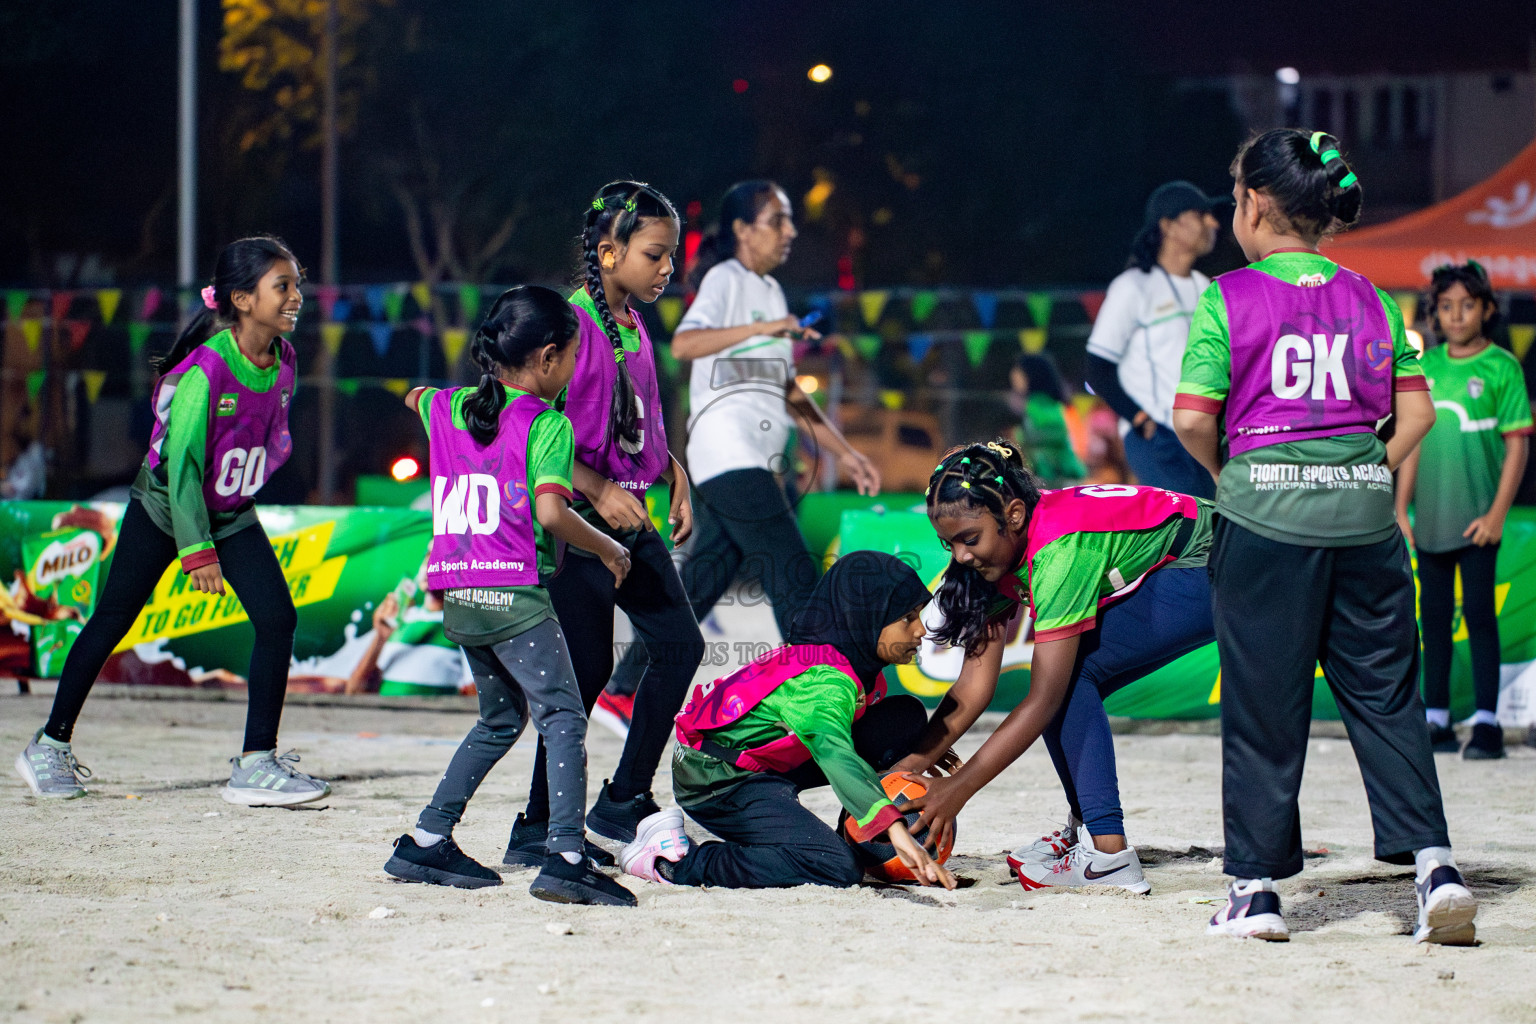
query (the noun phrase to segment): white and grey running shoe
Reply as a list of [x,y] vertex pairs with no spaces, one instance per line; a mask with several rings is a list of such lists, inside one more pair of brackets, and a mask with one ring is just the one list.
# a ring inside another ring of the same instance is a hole
[[1474,945],[1476,941],[1475,919],[1478,904],[1456,867],[1431,861],[1428,871],[1414,880],[1419,912],[1414,941],[1448,945]]
[[15,761],[15,769],[39,798],[72,799],[87,795],[81,779],[91,777],[90,769],[78,762],[68,746],[61,748],[42,742],[41,728]]
[[1082,824],[1069,812],[1068,821],[1063,828],[1042,836],[1032,842],[1025,843],[1008,854],[1006,858],[1009,870],[1016,873],[1023,864],[1049,862],[1065,855],[1078,843],[1078,831]]
[[241,767],[241,757],[231,758],[232,769],[229,781],[221,794],[225,801],[245,806],[292,806],[321,799],[331,793],[330,784],[295,769],[300,756],[291,750],[279,756],[273,750],[264,752],[250,767]]
[[1252,879],[1240,887],[1236,882],[1230,884],[1227,902],[1212,918],[1207,928],[1207,934],[1241,938],[1256,938],[1268,941],[1289,941],[1288,927],[1282,916],[1280,899],[1273,889],[1273,883],[1267,879]]
[[1022,887],[1030,891],[1050,887],[1116,886],[1135,894],[1147,894],[1151,885],[1145,880],[1136,850],[1133,846],[1116,853],[1108,853],[1096,850],[1086,830],[1078,830],[1079,841],[1060,857],[1046,861],[1028,861],[1020,864],[1015,873]]

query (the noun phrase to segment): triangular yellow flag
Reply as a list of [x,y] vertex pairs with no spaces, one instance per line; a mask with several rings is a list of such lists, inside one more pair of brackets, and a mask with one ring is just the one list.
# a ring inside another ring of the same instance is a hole
[[29,351],[37,351],[40,345],[42,325],[41,321],[37,319],[26,319],[21,322],[22,331]]
[[1414,321],[1417,308],[1418,294],[1411,292],[1400,292],[1392,295],[1401,310],[1405,326],[1411,326]]
[[874,327],[878,322],[888,299],[888,292],[883,290],[871,290],[860,293],[859,300],[865,326]]
[[668,333],[674,331],[681,318],[683,310],[683,301],[680,297],[671,296],[661,298],[657,303],[657,310]]
[[122,290],[115,289],[102,289],[97,292],[98,303],[103,323],[110,325],[114,318],[122,296]]
[[345,325],[341,323],[321,323],[320,330],[323,344],[328,354],[333,357],[338,354],[345,332]]
[[94,405],[98,400],[107,376],[106,371],[96,370],[83,370],[82,375],[86,388],[88,403]]
[[1221,677],[1219,667],[1214,684],[1207,701],[1208,705],[1218,705],[1221,701]]
[[429,284],[424,281],[419,281],[411,286],[411,293],[421,313],[430,313],[431,291]]
[[468,331],[464,328],[445,328],[442,333],[442,341],[447,364],[450,369],[454,367],[467,343],[468,337]]
[[385,388],[403,399],[410,389],[410,384],[408,379],[400,378],[387,378],[382,383]]
[[1034,327],[1019,330],[1019,339],[1023,350],[1027,353],[1036,354],[1044,350],[1047,334],[1044,328]]
[[1536,325],[1525,324],[1523,325],[1511,325],[1508,330],[1512,348],[1517,358],[1523,361],[1528,351],[1536,339]]

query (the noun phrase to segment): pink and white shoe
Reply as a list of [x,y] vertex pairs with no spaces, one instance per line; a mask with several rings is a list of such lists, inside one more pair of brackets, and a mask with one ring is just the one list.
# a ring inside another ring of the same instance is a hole
[[1082,826],[1070,812],[1067,823],[1063,828],[1042,836],[1032,842],[1023,844],[1008,854],[1006,860],[1010,871],[1016,874],[1025,863],[1045,863],[1066,855],[1078,842],[1078,831]]
[[656,869],[656,860],[663,859],[676,863],[689,852],[690,842],[685,830],[682,812],[675,808],[668,808],[646,817],[638,824],[635,839],[622,850],[618,859],[623,872],[648,880],[668,884],[673,884]]

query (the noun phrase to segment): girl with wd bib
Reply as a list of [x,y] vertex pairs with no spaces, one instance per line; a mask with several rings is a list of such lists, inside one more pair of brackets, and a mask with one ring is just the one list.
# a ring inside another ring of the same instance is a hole
[[449,639],[463,646],[474,673],[481,716],[457,751],[415,829],[399,838],[384,870],[399,879],[472,888],[501,884],[500,876],[463,853],[450,835],[480,783],[532,720],[541,738],[539,752],[548,808],[547,852],[529,892],[553,902],[634,906],[634,896],[597,870],[587,852],[582,821],[586,803],[585,741],[586,723],[564,634],[542,582],[556,571],[555,540],[587,550],[608,577],[610,590],[624,582],[631,560],[621,544],[594,529],[570,509],[573,436],[570,422],[551,405],[568,383],[577,361],[578,332],[575,314],[557,292],[529,285],[500,295],[474,339],[473,356],[485,372],[477,388],[415,389],[405,400],[421,417],[429,438],[434,530],[427,566],[428,587],[444,590],[444,630]]
[[878,775],[911,750],[926,721],[921,703],[910,695],[885,696],[883,667],[912,661],[925,631],[919,613],[931,597],[912,568],[888,554],[855,550],[834,563],[791,624],[788,642],[721,680],[698,685],[678,717],[672,776],[677,803],[723,841],[690,846],[679,810],[661,811],[640,823],[637,839],[621,853],[622,867],[631,874],[668,884],[752,888],[816,884],[844,887],[856,884],[863,874],[847,842],[796,799],[800,790],[829,784],[847,813],[846,831],[862,842],[887,831],[901,859],[921,882],[953,888],[956,880],[911,837],[901,813],[887,798]]
[[1203,293],[1193,319],[1174,408],[1174,426],[1187,449],[1217,480],[1218,521],[1211,558],[1211,580],[1220,663],[1226,873],[1233,877],[1226,903],[1210,922],[1209,934],[1285,941],[1288,931],[1273,882],[1301,872],[1303,859],[1298,800],[1319,662],[1355,749],[1372,814],[1377,859],[1415,866],[1419,913],[1416,941],[1459,944],[1474,941],[1476,904],[1454,864],[1417,680],[1419,651],[1409,554],[1395,519],[1392,475],[1431,428],[1436,414],[1419,362],[1407,341],[1397,305],[1368,280],[1319,254],[1319,241],[1358,220],[1363,192],[1336,139],[1322,132],[1276,129],[1245,143],[1233,162],[1234,235],[1252,264],[1222,276]]
[[104,663],[132,625],[167,568],[177,561],[194,591],[225,596],[227,576],[256,632],[248,675],[248,709],[242,753],[233,758],[224,800],[246,806],[290,806],[320,799],[331,793],[329,784],[296,770],[297,754],[276,754],[277,732],[283,706],[297,618],[285,578],[256,513],[254,496],[293,451],[287,418],[296,383],[296,354],[283,334],[294,330],[302,304],[300,267],[290,250],[276,238],[261,236],[233,241],[217,258],[213,283],[201,291],[204,308],[187,326],[157,367],[151,448],[132,487],[112,565],[97,608],[80,633],[65,663],[48,722],[16,760],[17,770],[39,797],[72,798],[86,794],[80,778],[91,774],[75,759],[70,743],[73,727]]
[[1014,447],[1000,441],[957,448],[936,467],[926,494],[930,522],[954,557],[936,597],[943,621],[932,635],[967,651],[960,676],[936,710],[915,752],[896,766],[912,773],[926,770],[975,722],[995,694],[1002,659],[1003,631],[1020,604],[1028,604],[1035,620],[1029,693],[965,765],[949,778],[930,780],[928,793],[913,802],[930,826],[947,832],[962,806],[1043,736],[1071,808],[1066,828],[1014,851],[1007,860],[1023,887],[1113,885],[1135,893],[1149,892],[1136,851],[1126,842],[1113,743],[1102,699],[1213,639],[1205,561],[1213,530],[1210,502],[1162,489],[1121,485],[1094,485],[1042,492]]
[[[644,502],[647,489],[661,477],[671,482],[670,522],[674,544],[685,540],[693,528],[687,476],[668,452],[653,347],[631,300],[650,303],[660,297],[673,271],[680,222],[668,199],[644,183],[619,181],[604,186],[588,206],[581,238],[584,287],[570,297],[582,340],[563,409],[574,427],[573,508],[577,515],[628,551],[632,569],[617,590],[600,561],[573,550],[549,585],[550,598],[568,639],[583,705],[589,714],[612,673],[614,606],[623,609],[647,650],[649,664],[638,687],[628,737],[612,780],[606,780],[586,821],[592,832],[625,843],[634,839],[637,822],[659,810],[649,791],[675,716],[704,651],[702,636],[667,547],[653,527]],[[538,758],[527,810],[515,824],[504,863],[541,863],[549,813],[542,757]]]

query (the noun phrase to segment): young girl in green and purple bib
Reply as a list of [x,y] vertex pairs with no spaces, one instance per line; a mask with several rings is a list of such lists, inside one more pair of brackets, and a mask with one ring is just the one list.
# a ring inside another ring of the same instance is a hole
[[[1456,751],[1457,739],[1451,724],[1449,685],[1456,574],[1460,571],[1463,615],[1469,636],[1476,707],[1471,735],[1462,753],[1469,760],[1504,757],[1503,735],[1497,719],[1501,653],[1495,598],[1495,571],[1504,522],[1522,480],[1533,422],[1519,360],[1489,340],[1490,327],[1498,315],[1492,288],[1480,264],[1442,266],[1433,273],[1427,304],[1440,345],[1428,349],[1421,361],[1437,411],[1436,424],[1399,471],[1397,502],[1399,523],[1417,551],[1424,652],[1423,687],[1431,743],[1436,751]],[[1406,511],[1413,503],[1415,524],[1408,528]]]
[[1324,133],[1277,128],[1247,143],[1234,159],[1234,235],[1253,264],[1218,278],[1203,294],[1193,320],[1174,409],[1175,428],[1189,452],[1217,478],[1217,527],[1210,562],[1215,631],[1220,658],[1226,873],[1234,877],[1226,903],[1209,924],[1209,934],[1285,941],[1289,934],[1273,882],[1301,872],[1303,860],[1298,798],[1310,727],[1315,669],[1320,663],[1357,756],[1371,809],[1377,859],[1416,866],[1420,941],[1461,944],[1473,941],[1476,904],[1455,866],[1417,687],[1419,651],[1409,554],[1394,518],[1392,475],[1436,420],[1428,389],[1396,304],[1362,277],[1320,254],[1318,242],[1358,220],[1363,192],[1336,139]]
[[202,290],[203,307],[161,361],[153,396],[154,421],[150,450],[132,488],[113,562],[99,603],[66,660],[48,722],[16,761],[17,770],[39,796],[70,798],[86,793],[79,776],[89,776],[69,748],[73,726],[105,661],[127,633],[168,566],[178,561],[193,590],[224,596],[227,576],[256,632],[248,676],[248,713],[242,753],[234,758],[224,800],[246,806],[287,806],[321,799],[330,793],[330,785],[295,769],[296,754],[277,755],[276,748],[297,619],[286,581],[256,513],[254,495],[292,453],[287,419],[295,387],[296,358],[293,346],[281,336],[295,327],[302,303],[300,266],[284,244],[272,237],[251,237],[229,244],[217,259],[213,284]]
[[596,870],[582,827],[586,804],[586,723],[567,642],[545,586],[557,567],[556,540],[588,551],[611,589],[622,584],[631,563],[626,550],[571,511],[572,424],[551,405],[569,381],[578,357],[577,319],[559,293],[527,285],[500,295],[475,337],[471,353],[484,372],[477,388],[414,389],[405,403],[420,414],[428,435],[433,529],[426,570],[428,587],[444,591],[444,629],[449,639],[462,645],[474,673],[481,716],[456,752],[414,830],[398,838],[384,871],[398,879],[471,888],[500,885],[500,876],[463,853],[451,835],[471,797],[531,721],[538,733],[549,825],[530,894],[554,902],[634,906],[631,893]]

